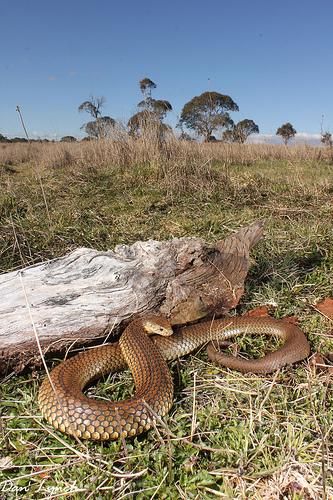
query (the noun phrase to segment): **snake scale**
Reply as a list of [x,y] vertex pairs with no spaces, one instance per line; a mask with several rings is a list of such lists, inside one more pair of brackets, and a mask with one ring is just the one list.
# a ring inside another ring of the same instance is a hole
[[[246,360],[231,356],[224,355],[216,351],[212,343],[208,344],[208,355],[220,364],[243,372],[266,373],[274,371],[285,365],[300,361],[309,355],[310,350],[308,342],[304,334],[296,325],[269,317],[237,317],[204,322],[182,328],[173,334],[169,323],[159,316],[151,316],[146,318],[135,320],[126,328],[118,342],[87,350],[61,363],[43,380],[38,397],[39,405],[43,415],[51,425],[63,432],[83,439],[106,440],[138,435],[152,426],[156,415],[162,417],[169,411],[173,401],[173,381],[166,362],[189,353],[205,344],[214,340],[221,341],[243,334],[266,334],[281,337],[285,341],[281,348],[258,359]],[[86,397],[82,391],[86,385],[108,373],[125,369],[129,365],[135,384],[135,395],[127,400],[117,402],[97,400]],[[147,336],[156,333],[151,339]]]

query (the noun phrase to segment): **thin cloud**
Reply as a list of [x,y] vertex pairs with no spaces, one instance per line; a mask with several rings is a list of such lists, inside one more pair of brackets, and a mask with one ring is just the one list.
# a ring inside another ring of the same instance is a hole
[[56,76],[52,75],[50,75],[47,77],[48,81],[52,81],[56,80]]
[[295,137],[298,139],[311,140],[320,140],[321,136],[318,132],[318,134],[312,134],[304,132],[298,132]]
[[[295,136],[290,142],[295,144],[306,143],[314,145],[321,145],[321,136],[318,132],[318,134],[303,132],[298,132]],[[282,144],[282,139],[275,134],[256,134],[248,137],[248,143],[257,144],[263,143],[272,144]]]
[[41,130],[41,131],[36,130],[31,132],[31,137],[34,139],[43,139],[56,140],[60,138],[61,137],[57,132],[53,132],[45,131]]
[[274,141],[275,137],[273,134],[259,134],[261,133],[258,134],[250,135],[248,138],[247,142],[254,144],[265,143],[271,143]]

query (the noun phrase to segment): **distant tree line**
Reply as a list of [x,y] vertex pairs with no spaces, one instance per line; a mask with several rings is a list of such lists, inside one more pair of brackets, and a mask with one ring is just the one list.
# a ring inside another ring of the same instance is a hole
[[[259,133],[259,127],[253,120],[247,118],[235,123],[231,117],[229,112],[238,112],[239,108],[237,104],[230,96],[211,91],[206,91],[188,101],[183,107],[176,128],[180,129],[179,140],[195,140],[192,134],[198,137],[202,137],[205,142],[216,142],[245,143],[250,135]],[[137,112],[132,115],[127,123],[127,131],[133,138],[138,138],[153,130],[158,139],[164,139],[172,130],[170,126],[164,122],[167,114],[173,110],[171,103],[164,99],[156,99],[151,95],[158,86],[150,78],[146,77],[139,81],[139,89],[143,97],[137,105]],[[78,111],[87,113],[92,118],[80,127],[87,135],[83,140],[105,139],[112,138],[117,123],[115,119],[107,115],[103,115],[102,111],[106,101],[104,97],[91,97],[79,105]],[[297,134],[296,130],[291,123],[286,122],[277,129],[276,135],[281,137],[285,145]],[[321,132],[321,142],[328,147],[333,148],[332,134],[328,132]],[[0,133],[0,142],[27,142],[26,138],[19,138],[9,139]],[[77,141],[76,137],[67,135],[61,138],[61,142],[73,142]],[[216,139],[216,134],[220,134],[220,139]],[[50,142],[46,139],[42,142]]]
[[[23,137],[15,137],[11,139],[7,137],[0,133],[0,143],[26,143],[30,142],[41,143],[57,142],[56,140],[42,139],[29,139],[29,140]],[[78,139],[73,136],[68,136],[61,137],[60,142],[76,142],[77,140]],[[87,141],[87,138],[82,139]]]
[[9,138],[0,133],[0,143],[19,143],[38,142],[56,142],[55,140],[41,139],[30,139],[29,141],[24,137],[19,137]]
[[[195,140],[191,133],[203,138],[205,142],[219,142],[214,134],[220,133],[220,141],[225,142],[244,143],[250,135],[259,133],[259,127],[253,120],[247,118],[235,123],[229,113],[240,111],[237,103],[229,96],[217,92],[207,91],[198,96],[193,97],[182,109],[179,120],[176,127],[180,129],[179,139],[184,140]],[[152,98],[152,92],[158,87],[150,78],[146,77],[139,81],[139,88],[144,98],[137,105],[138,111],[127,121],[127,128],[130,135],[134,137],[139,137],[153,127],[161,139],[172,129],[163,120],[173,108],[170,102],[166,100]],[[89,138],[105,138],[112,134],[113,127],[116,125],[116,121],[110,117],[101,115],[101,109],[105,102],[104,98],[97,98],[91,97],[90,101],[86,101],[79,106],[79,111],[87,111],[94,117],[94,121],[85,124],[80,128],[85,131]],[[296,135],[297,131],[289,121],[277,128],[276,135],[280,136],[285,145]],[[324,132],[321,137],[321,142],[328,146],[333,147],[332,135],[328,132]]]
[[[253,120],[247,119],[234,123],[229,113],[239,111],[238,106],[230,96],[215,92],[205,92],[200,95],[194,97],[184,105],[177,126],[180,130],[180,139],[187,140],[192,140],[191,132],[201,137],[207,142],[217,140],[213,133],[221,132],[221,141],[244,143],[250,134],[259,133],[259,127]],[[150,78],[146,77],[139,81],[139,87],[143,97],[137,106],[137,111],[127,122],[128,131],[130,135],[137,138],[153,128],[157,134],[159,138],[164,138],[167,133],[171,131],[171,127],[164,122],[166,115],[173,109],[171,104],[168,100],[152,98],[152,92],[158,87]],[[96,98],[92,96],[89,100],[84,102],[79,106],[78,111],[86,111],[95,119],[80,127],[92,138],[106,138],[112,134],[116,121],[108,116],[102,116],[101,110],[105,103],[105,97]]]

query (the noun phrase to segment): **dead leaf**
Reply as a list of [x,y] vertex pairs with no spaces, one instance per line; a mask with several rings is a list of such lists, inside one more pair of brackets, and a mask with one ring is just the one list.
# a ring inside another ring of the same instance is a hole
[[285,490],[282,492],[284,493],[289,493],[292,497],[294,493],[303,491],[302,490],[302,486],[296,481],[291,481],[287,486],[286,484]]
[[[244,314],[244,316],[257,317],[265,317],[270,316],[268,308],[266,305],[262,305],[264,306],[261,306],[251,310]],[[282,320],[292,324],[297,325],[299,324],[299,318],[296,316],[287,316],[289,317],[285,317],[281,318]]]
[[311,357],[310,361],[310,365],[314,373],[317,373],[317,371],[322,371],[322,369],[325,363],[324,360],[323,356],[318,352],[317,352]]
[[331,358],[331,352],[327,355],[323,355],[319,352],[316,352],[312,357],[310,360],[310,367],[311,367],[314,374],[321,373],[325,372],[331,375],[333,375],[333,366],[331,363],[330,356]]
[[36,465],[36,466],[33,467],[34,472],[39,472],[38,476],[43,479],[45,478],[49,478],[50,477],[50,473],[48,471],[41,467]]
[[331,298],[326,298],[321,301],[317,302],[314,307],[318,311],[328,318],[332,320],[333,320],[333,299]]
[[299,318],[296,316],[290,316],[286,317],[283,317],[282,320],[292,324],[297,325],[299,324]]
[[265,305],[264,305],[251,310],[246,313],[245,316],[256,317],[264,317],[269,316],[268,307]]

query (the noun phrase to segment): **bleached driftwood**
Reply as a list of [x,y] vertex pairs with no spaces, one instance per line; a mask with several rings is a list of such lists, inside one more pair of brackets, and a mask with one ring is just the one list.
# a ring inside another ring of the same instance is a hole
[[212,312],[220,315],[236,305],[243,291],[244,282],[249,266],[249,251],[261,236],[263,223],[259,221],[210,246],[198,238],[183,238],[162,242],[155,241],[137,242],[131,246],[119,245],[112,251],[102,252],[81,247],[64,257],[0,276],[0,372],[19,371],[28,366],[38,366],[41,362],[36,339],[36,334],[45,353],[59,352],[70,346],[81,346],[97,338],[104,337],[117,332],[118,327],[135,316],[158,311],[171,318],[173,324],[180,324],[200,318]]

